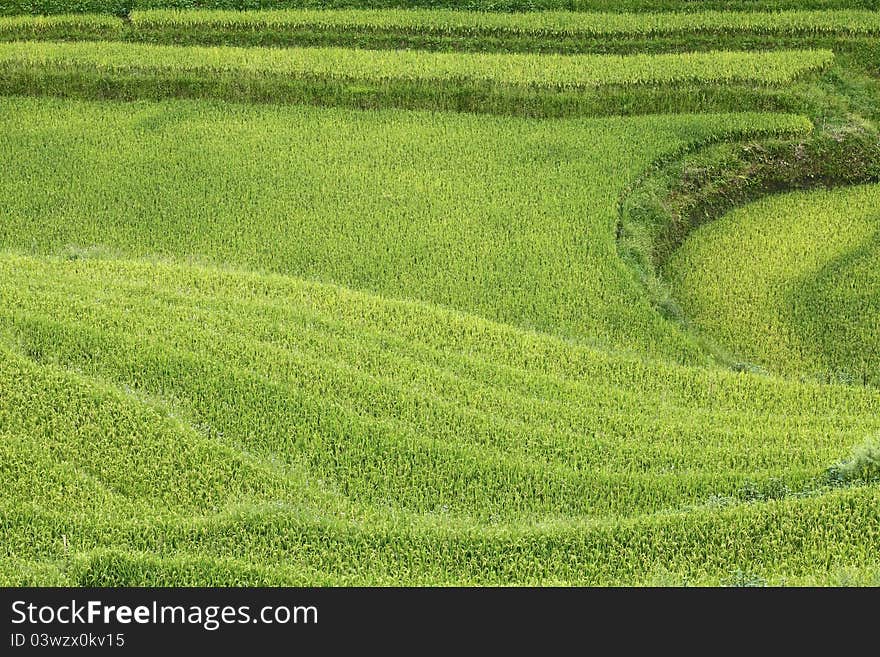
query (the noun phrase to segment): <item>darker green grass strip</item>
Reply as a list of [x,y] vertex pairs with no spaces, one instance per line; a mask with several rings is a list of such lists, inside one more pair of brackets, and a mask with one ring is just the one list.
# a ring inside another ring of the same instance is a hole
[[632,115],[676,112],[773,111],[800,113],[810,108],[809,101],[783,88],[761,87],[751,84],[703,84],[699,83],[620,85],[605,85],[581,91],[555,91],[512,86],[434,81],[372,81],[305,78],[266,74],[255,75],[237,72],[164,71],[160,70],[116,72],[112,74],[70,66],[35,67],[21,64],[6,64],[0,68],[0,95],[46,96],[98,100],[155,100],[172,98],[211,99],[248,103],[295,104],[373,109],[389,107],[532,117],[554,117]]
[[649,12],[668,11],[693,12],[710,10],[762,11],[804,9],[877,9],[876,0],[6,0],[0,7],[0,15],[87,13],[105,13],[124,16],[137,9],[173,8],[178,9],[219,9],[242,10],[310,8],[363,9],[413,8],[472,10],[499,12],[515,12],[545,10],[599,11],[612,12]]

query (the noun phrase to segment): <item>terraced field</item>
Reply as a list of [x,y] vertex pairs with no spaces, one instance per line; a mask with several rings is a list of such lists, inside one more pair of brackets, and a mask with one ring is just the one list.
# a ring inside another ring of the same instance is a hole
[[[880,317],[877,305],[880,214],[880,185],[825,190],[770,197],[730,214],[696,232],[674,256],[670,265],[670,280],[689,317],[733,351],[745,355],[778,372],[873,385],[880,385]],[[741,267],[744,259],[750,263],[748,268]]]
[[880,585],[880,280],[877,275],[880,217],[880,15],[866,2],[680,2],[676,0],[584,1],[571,12],[549,1],[538,12],[508,13],[514,2],[467,13],[457,8],[315,8],[293,3],[53,2],[6,4],[0,24],[0,200],[0,585],[496,585],[797,585]]

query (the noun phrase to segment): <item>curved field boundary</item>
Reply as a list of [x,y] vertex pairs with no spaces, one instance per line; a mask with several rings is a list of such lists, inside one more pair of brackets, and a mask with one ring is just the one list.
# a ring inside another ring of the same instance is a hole
[[[631,176],[647,167],[652,140],[692,149],[709,117],[665,118],[628,138],[589,139],[578,121],[576,140],[553,139],[563,122],[533,122],[507,141],[522,150],[519,161],[498,150],[492,118],[422,114],[449,169],[480,204],[480,176],[511,175],[500,196],[542,176],[512,174],[517,163],[538,172],[583,157],[584,170],[536,200],[541,211],[561,198],[592,213],[589,222],[559,205],[559,217],[578,217],[572,250],[554,249],[557,231],[542,211],[532,223],[555,237],[531,253],[559,253],[567,273],[574,257],[600,265],[570,278],[583,309],[600,309],[592,336],[618,337],[597,349],[539,332],[541,324],[513,326],[422,302],[397,300],[316,281],[190,265],[102,258],[87,230],[62,244],[87,244],[53,256],[0,252],[0,468],[14,473],[0,503],[0,583],[164,584],[247,583],[657,583],[658,578],[701,583],[836,582],[853,572],[860,582],[878,582],[877,486],[830,481],[828,468],[855,442],[878,432],[880,390],[737,373],[710,366],[702,351],[691,366],[669,362],[666,350],[626,352],[628,335],[646,345],[647,336],[670,331],[616,258],[613,201]],[[157,212],[172,191],[150,168],[181,184],[180,236],[197,235],[195,216],[216,226],[226,198],[262,198],[287,171],[258,147],[281,134],[316,136],[282,116],[274,133],[265,115],[292,109],[219,107],[237,120],[208,131],[204,103],[180,103],[174,112],[117,108],[136,129],[103,120],[95,107],[57,113],[59,102],[6,99],[14,113],[6,141],[19,149],[7,199],[22,198],[21,211],[10,210],[21,249],[36,248],[21,227],[43,238],[72,221],[72,205],[95,193],[83,225],[109,243],[95,216],[109,210],[116,233],[171,237],[167,214]],[[725,103],[743,110],[753,93],[790,99],[805,89],[854,124],[848,97],[829,90],[844,64],[791,90],[764,84],[618,82],[571,90],[510,79],[435,78],[352,80],[263,67],[262,53],[242,53],[239,66],[212,68],[211,49],[177,49],[159,66],[124,44],[97,44],[110,58],[15,60],[15,53],[35,44],[10,44],[8,68],[0,67],[0,91],[54,94],[212,95],[235,99],[259,89],[273,103],[286,88],[294,99],[385,93],[382,104],[429,92],[461,101],[492,93],[544,112],[551,98],[638,98],[640,94],[727,94]],[[720,124],[732,132],[789,137],[731,160],[728,144],[718,145],[720,179],[757,180],[761,194],[824,174],[824,162],[845,182],[866,174],[877,133],[811,126],[805,117],[733,117]],[[711,211],[739,196],[704,185],[702,152],[671,163],[667,154],[641,183],[659,182],[625,207],[637,213],[659,188],[686,217],[699,221],[697,193]],[[311,157],[321,171],[337,169],[356,182],[349,163],[364,131],[325,126],[342,158]],[[484,124],[462,148],[436,125],[446,119]],[[418,166],[420,147],[405,149],[402,171],[436,179],[444,167]],[[95,140],[69,139],[70,152],[59,148],[55,133],[84,126]],[[227,214],[234,239],[213,241],[240,249],[241,216],[232,208]],[[278,228],[290,231],[292,198],[278,196]],[[798,164],[762,188],[761,165],[775,171],[790,157]],[[376,127],[378,146],[393,144],[396,119]],[[207,57],[204,69],[176,65],[183,51]],[[412,185],[405,198],[437,198],[436,187]],[[508,282],[523,263],[513,259],[492,281]],[[276,258],[280,242],[262,239],[257,255]],[[462,246],[462,229],[444,220],[470,213],[437,212]],[[565,195],[600,180],[609,182],[590,196]],[[364,223],[371,239],[355,240],[359,253],[376,240],[376,225]],[[623,313],[630,288],[644,312]],[[487,151],[505,155],[492,170],[481,157]],[[518,214],[504,211],[499,229],[510,230]],[[57,105],[49,121],[38,116],[37,105]],[[300,179],[287,178],[296,197],[306,199]],[[389,162],[388,150],[376,149],[368,162]],[[309,151],[275,145],[280,158]],[[254,226],[265,227],[269,215],[255,207]],[[378,176],[385,193],[402,176]],[[485,239],[466,249],[479,263]],[[314,187],[323,204],[335,184]],[[222,184],[226,170],[240,172],[235,185]],[[527,286],[515,286],[509,299],[519,303]],[[618,166],[599,177],[595,163]],[[384,217],[391,204],[373,194]],[[114,152],[122,175],[109,175]],[[560,275],[540,279],[559,290]],[[243,129],[254,139],[236,142]]]
[[[7,219],[3,223],[5,245],[51,252],[78,244],[98,244],[133,255],[193,253],[217,262],[332,279],[351,286],[458,307],[498,319],[643,353],[700,363],[706,360],[654,313],[615,255],[613,233],[615,199],[626,183],[660,154],[698,142],[738,135],[803,134],[811,128],[803,116],[738,114],[561,121],[527,121],[471,115],[399,112],[348,112],[284,106],[254,107],[224,103],[77,103],[11,98],[0,101],[9,128],[0,139],[6,160],[16,163],[0,185]],[[602,281],[618,281],[614,300],[604,297]],[[451,224],[449,217],[474,217],[480,220]],[[521,180],[539,180],[542,184],[524,189]],[[158,216],[162,229],[151,230]]]
[[663,268],[675,294],[692,323],[728,349],[775,372],[791,376],[815,376],[827,380],[868,385],[880,385],[880,333],[876,332],[880,308],[880,186],[872,185],[800,191],[765,198],[735,210],[693,233]]
[[[665,266],[693,231],[737,208],[762,198],[786,191],[849,186],[880,181],[880,137],[874,128],[850,124],[843,127],[821,129],[809,136],[712,145],[686,153],[678,159],[669,159],[657,163],[640,179],[633,183],[621,198],[617,231],[618,250],[622,259],[641,281],[655,307],[661,314],[682,324],[687,331],[692,324],[681,308],[663,273]],[[703,341],[719,360],[739,369],[753,368],[723,348]]]
[[[204,567],[220,554],[235,558],[242,569],[267,568],[243,577],[269,583],[351,577],[351,561],[373,564],[360,581],[434,581],[627,583],[649,581],[659,564],[717,583],[736,565],[759,563],[768,575],[833,577],[836,561],[870,572],[876,561],[875,489],[861,485],[835,489],[820,483],[824,466],[844,450],[853,432],[877,431],[877,391],[794,383],[716,370],[646,363],[424,304],[399,301],[298,279],[158,263],[25,257],[3,254],[0,258],[0,325],[21,337],[20,350],[0,348],[0,403],[7,419],[0,445],[4,459],[17,467],[0,511],[14,565],[0,570],[0,581],[20,581],[31,574],[20,561],[47,568],[57,561],[57,535],[71,535],[71,553],[80,565],[65,573],[77,581],[129,583],[168,577],[168,583],[226,581],[232,574]],[[524,442],[521,427],[482,434],[483,420],[505,428],[512,418],[548,423],[545,448],[534,431]],[[633,431],[655,434],[658,416],[676,428],[675,439],[633,446]],[[203,564],[187,573],[174,572],[171,543]],[[175,409],[156,400],[171,371],[175,373]],[[123,566],[141,554],[161,554],[135,572]],[[429,439],[418,441],[426,408],[432,411]],[[489,532],[478,524],[489,503],[496,517]],[[194,312],[211,324],[212,331],[192,331]],[[403,558],[413,566],[402,574],[389,568]],[[806,542],[816,524],[833,530]],[[586,432],[590,440],[573,439],[570,423]],[[93,560],[101,549],[116,551],[115,559]],[[395,552],[377,565],[370,555],[385,555],[389,543]],[[731,535],[746,548],[730,555]],[[430,392],[413,383],[413,374],[431,384]],[[255,420],[276,429],[254,432]],[[618,385],[631,394],[622,407]],[[619,410],[614,429],[607,407]],[[41,505],[28,503],[38,489]],[[53,450],[39,449],[51,436]]]

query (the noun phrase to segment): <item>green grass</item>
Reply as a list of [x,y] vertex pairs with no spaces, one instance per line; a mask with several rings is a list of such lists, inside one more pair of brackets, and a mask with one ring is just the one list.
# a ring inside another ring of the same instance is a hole
[[601,36],[662,35],[685,32],[736,31],[756,33],[807,35],[818,33],[850,35],[871,35],[880,31],[880,17],[877,12],[853,10],[819,11],[755,12],[707,11],[696,13],[665,13],[643,14],[556,12],[538,12],[518,14],[431,10],[407,10],[393,9],[376,11],[354,10],[292,10],[243,12],[154,10],[133,12],[131,20],[140,29],[179,26],[196,29],[202,26],[239,27],[257,30],[283,28],[317,27],[338,29],[405,30],[414,32],[467,35],[471,33],[530,34],[546,37],[573,36]]
[[659,13],[637,14],[561,12],[503,13],[409,9],[371,10],[302,10],[248,11],[150,10],[133,12],[126,21],[107,14],[73,14],[42,16],[17,16],[0,18],[0,40],[119,40],[177,45],[300,46],[332,45],[349,47],[442,49],[446,50],[548,52],[651,52],[748,48],[771,49],[805,47],[870,48],[870,38],[880,33],[880,13],[860,10],[757,12],[710,11],[697,13]]
[[[801,120],[768,116],[683,116],[550,122],[419,113],[236,107],[185,102],[115,104],[7,99],[3,152],[17,167],[3,182],[7,204],[2,246],[32,255],[6,254],[0,263],[1,422],[9,475],[3,508],[8,582],[137,583],[647,583],[670,574],[700,583],[722,583],[739,564],[766,577],[834,578],[841,569],[864,580],[876,573],[875,535],[864,532],[859,514],[877,494],[873,488],[834,489],[823,473],[849,454],[855,439],[880,430],[880,394],[841,387],[810,386],[666,362],[703,362],[698,347],[654,314],[616,256],[611,229],[615,199],[626,180],[662,153],[733,130],[804,130]],[[833,550],[824,540],[804,543],[802,532],[819,521],[836,527]],[[382,291],[379,297],[289,275]],[[522,179],[542,180],[542,188],[517,186]],[[218,264],[267,273],[225,272]],[[162,264],[166,261],[198,260],[202,266]],[[26,456],[48,442],[38,460]],[[449,217],[481,217],[469,224]],[[731,542],[749,547],[731,554]]]
[[[876,533],[869,528],[877,488],[825,486],[824,470],[849,454],[853,436],[877,432],[880,395],[866,390],[790,383],[755,376],[646,362],[427,305],[389,299],[296,279],[159,263],[5,255],[2,259],[0,330],[8,347],[0,365],[0,415],[5,430],[3,465],[14,483],[4,493],[3,544],[9,558],[54,565],[67,580],[79,583],[362,583],[647,582],[662,568],[698,583],[719,583],[738,565],[765,577],[830,578],[843,567],[867,577],[876,572]],[[19,582],[31,577],[26,569],[6,578]],[[821,536],[807,529],[819,523],[829,530]]]
[[549,56],[522,54],[429,53],[416,51],[369,51],[333,48],[269,49],[182,47],[112,43],[59,43],[28,42],[0,44],[0,66],[80,68],[108,75],[128,72],[145,74],[159,70],[182,76],[191,73],[234,73],[241,76],[273,76],[358,82],[443,82],[525,87],[566,91],[606,85],[647,85],[695,82],[715,83],[748,82],[771,85],[789,83],[799,76],[828,66],[833,59],[831,51],[723,52],[658,55],[597,55]]
[[[803,133],[810,127],[802,118],[780,115],[719,115],[551,121],[387,111],[379,112],[212,105],[191,102],[110,104],[15,99],[0,101],[0,120],[8,127],[0,136],[0,153],[16,166],[0,181],[0,194],[5,200],[0,246],[57,254],[69,246],[137,257],[154,255],[191,257],[260,270],[300,275],[400,297],[415,298],[562,335],[593,339],[649,353],[689,349],[641,300],[641,293],[617,258],[612,230],[616,200],[626,183],[655,158],[690,144],[734,134]],[[521,180],[542,181],[539,185],[523,186]]]
[[74,40],[81,39],[113,40],[121,37],[124,32],[124,23],[119,19],[110,15],[90,14],[81,15],[70,14],[66,15],[38,16],[16,16],[0,18],[0,40],[51,39],[53,38]]
[[236,10],[310,8],[315,9],[338,8],[402,8],[463,9],[483,11],[525,11],[548,10],[604,11],[623,12],[682,11],[695,12],[714,9],[756,11],[803,9],[826,9],[849,8],[875,9],[874,0],[7,0],[0,9],[0,14],[47,14],[97,12],[123,15],[134,9],[165,8],[191,9],[195,8]]
[[[733,2],[742,14],[699,11],[721,3],[627,0],[638,15],[303,11],[292,1],[280,13],[148,12],[142,2],[128,18],[76,15],[81,9],[126,13],[132,5],[85,1],[5,4],[2,11],[66,11],[67,16],[0,20],[0,194],[0,585],[423,585],[427,584],[724,585],[861,585],[880,584],[878,341],[878,185],[772,196],[720,216],[740,203],[797,186],[877,180],[877,12],[785,12],[775,9],[866,8],[863,2]],[[680,314],[658,311],[658,291],[683,308]],[[468,5],[451,0],[442,7],[504,9],[518,3]],[[586,0],[574,8],[620,11],[604,0]],[[198,5],[237,9],[254,3],[211,2]],[[231,47],[342,44],[339,48]]]
[[462,36],[490,35],[499,36],[529,35],[549,39],[563,37],[595,37],[662,36],[711,32],[717,34],[744,32],[755,34],[790,35],[807,37],[819,34],[850,36],[865,36],[880,33],[880,16],[877,12],[858,10],[755,12],[709,11],[697,13],[661,13],[639,14],[558,12],[536,12],[521,14],[456,11],[391,9],[377,11],[347,10],[212,11],[151,10],[133,12],[131,19],[135,30],[158,32],[179,28],[190,33],[206,30],[224,31],[233,38],[236,30],[269,32],[303,29],[346,30],[354,32],[383,31],[404,34]]
[[880,314],[880,187],[873,185],[828,191],[800,192],[774,197],[746,206],[694,232],[673,256],[667,270],[674,293],[684,311],[698,327],[741,358],[788,375],[806,374],[856,383],[880,384],[880,337],[875,320]]
[[454,53],[400,50],[369,50],[346,48],[298,48],[294,49],[147,45],[118,42],[0,42],[0,95],[51,95],[75,98],[131,100],[177,98],[219,99],[247,103],[286,103],[378,109],[391,107],[547,117],[654,114],[665,111],[689,112],[740,111],[818,112],[805,84],[833,62],[829,49],[762,52],[709,52],[621,55],[544,55],[528,53]]

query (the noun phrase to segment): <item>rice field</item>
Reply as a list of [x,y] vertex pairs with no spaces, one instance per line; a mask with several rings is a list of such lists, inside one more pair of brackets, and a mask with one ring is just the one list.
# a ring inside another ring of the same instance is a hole
[[465,85],[473,83],[530,87],[563,91],[606,85],[675,84],[684,82],[782,84],[791,82],[800,75],[826,67],[833,59],[833,53],[825,50],[800,50],[763,53],[718,52],[657,55],[591,55],[557,56],[518,54],[429,53],[416,51],[375,51],[333,48],[267,49],[221,47],[185,47],[116,43],[14,43],[0,44],[0,67],[84,69],[102,75],[162,71],[173,77],[182,77],[195,72],[214,74],[232,73],[238,76],[276,76],[284,78],[323,78],[356,82],[416,81],[429,83],[444,82]]
[[[670,261],[669,277],[677,297],[693,321],[731,350],[768,369],[792,375],[811,375],[820,379],[877,385],[880,381],[880,316],[878,312],[878,233],[880,214],[880,186],[869,186],[795,193],[770,197],[736,211],[696,231]],[[749,262],[748,269],[741,266],[743,259]]]
[[876,11],[852,9],[757,11],[723,11],[632,13],[549,11],[510,13],[440,9],[279,9],[260,11],[177,9],[135,9],[123,21],[111,14],[6,15],[0,22],[0,34],[37,37],[47,33],[74,34],[78,31],[92,30],[121,39],[152,41],[167,38],[187,41],[214,38],[232,41],[249,37],[283,42],[307,31],[346,34],[349,38],[358,34],[392,34],[396,36],[529,37],[547,40],[546,47],[553,47],[553,40],[569,38],[589,39],[595,37],[627,38],[653,36],[658,37],[710,34],[729,36],[737,34],[787,36],[835,35],[853,37],[877,35],[880,31],[880,19]]
[[708,2],[587,0],[575,7],[548,0],[533,12],[467,11],[453,1],[430,9],[260,3],[259,11],[223,2],[52,2],[4,5],[0,39],[0,361],[0,585],[276,585],[875,586],[880,584],[880,413],[878,233],[880,57],[878,13],[862,2]]

